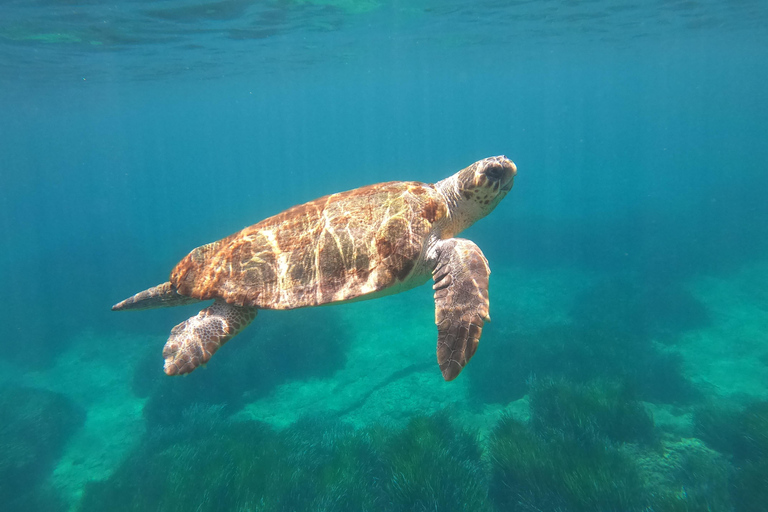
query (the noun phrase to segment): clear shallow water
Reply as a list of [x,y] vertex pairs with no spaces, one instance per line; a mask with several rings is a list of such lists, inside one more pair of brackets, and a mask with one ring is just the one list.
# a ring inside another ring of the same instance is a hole
[[[389,419],[400,429],[412,417],[453,406],[452,420],[482,438],[478,487],[484,506],[525,510],[493,486],[501,470],[489,463],[487,438],[504,410],[533,415],[529,427],[545,440],[547,429],[568,429],[521,398],[552,389],[528,378],[564,379],[577,391],[599,378],[626,384],[653,412],[665,449],[686,458],[728,456],[734,476],[720,478],[716,463],[707,478],[725,484],[727,498],[714,497],[697,488],[681,501],[692,510],[708,498],[714,510],[757,510],[759,483],[749,478],[766,459],[745,457],[744,434],[735,427],[734,440],[713,439],[711,404],[736,409],[732,417],[718,410],[727,426],[765,420],[758,401],[766,399],[766,259],[768,252],[766,52],[768,12],[762,2],[226,2],[0,3],[0,216],[2,285],[8,292],[1,328],[4,383],[56,391],[89,413],[84,421],[61,405],[60,441],[25,449],[39,465],[26,466],[24,486],[35,490],[16,507],[30,509],[47,482],[76,508],[88,480],[109,478],[152,435],[163,449],[173,446],[157,429],[191,428],[189,408],[227,405],[220,422],[246,418],[284,429],[303,416],[330,415],[329,424],[282,435],[316,444],[311,433],[351,424],[362,431]],[[119,315],[108,311],[112,303],[165,279],[170,268],[192,248],[319,195],[398,178],[434,182],[482,157],[506,153],[520,168],[515,188],[494,213],[465,233],[482,247],[493,268],[490,323],[477,355],[457,383],[443,384],[433,360],[434,331],[429,289],[366,304],[260,316],[255,325],[214,358],[209,369],[181,381],[162,377],[160,351],[169,329],[195,309]],[[554,485],[537,482],[547,495],[528,500],[542,510],[593,510]],[[379,481],[394,481],[382,468],[420,452],[394,455],[380,444],[366,460]],[[311,496],[295,502],[274,502],[265,509],[319,509],[330,488],[312,484]],[[423,492],[405,499],[387,486],[368,509],[395,503],[431,503]],[[168,509],[176,488],[161,484],[142,506]],[[252,503],[246,491],[271,499],[261,487],[242,483],[232,503]],[[668,487],[690,486],[681,475],[659,470],[653,474]],[[642,447],[641,438],[612,435],[599,440]],[[88,452],[89,439],[105,439],[106,459]],[[412,462],[443,483],[460,477]],[[648,504],[640,491],[634,505],[669,511],[680,504]],[[93,491],[81,507],[100,507],[107,495]],[[295,463],[332,467],[327,454]],[[367,481],[363,474],[343,465],[351,481]],[[681,439],[697,440],[696,450],[681,447]],[[39,412],[59,403],[42,397]],[[454,464],[475,464],[471,452]],[[125,477],[135,491],[147,483]],[[133,425],[110,438],[116,424]],[[6,400],[22,400],[7,386]],[[336,508],[361,509],[359,500]]]

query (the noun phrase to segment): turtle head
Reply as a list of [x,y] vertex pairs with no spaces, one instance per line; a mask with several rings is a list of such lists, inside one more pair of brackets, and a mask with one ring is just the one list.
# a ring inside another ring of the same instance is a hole
[[453,232],[457,233],[491,212],[512,188],[515,175],[517,171],[515,164],[504,156],[496,156],[481,160],[460,171],[454,175],[436,184],[447,199],[450,206],[451,215],[457,225]]
[[512,187],[516,171],[516,165],[504,156],[497,156],[484,159],[473,164],[456,174],[458,190],[464,199],[474,203],[487,214],[491,212]]

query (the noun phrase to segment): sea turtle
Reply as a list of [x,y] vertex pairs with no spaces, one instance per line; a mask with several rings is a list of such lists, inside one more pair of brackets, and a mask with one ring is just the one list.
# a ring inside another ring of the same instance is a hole
[[512,187],[517,167],[504,155],[484,159],[435,184],[415,182],[387,182],[329,195],[289,209],[213,243],[194,249],[172,270],[169,281],[139,293],[113,306],[113,311],[177,306],[214,298],[213,304],[173,328],[163,351],[165,374],[185,374],[208,362],[214,352],[243,329],[256,317],[258,309],[288,309],[374,298],[407,290],[425,283],[431,275],[434,280],[435,319],[438,330],[437,359],[445,381],[455,379],[475,352],[485,320],[489,320],[488,285],[490,270],[482,251],[470,240],[453,237],[493,210]]

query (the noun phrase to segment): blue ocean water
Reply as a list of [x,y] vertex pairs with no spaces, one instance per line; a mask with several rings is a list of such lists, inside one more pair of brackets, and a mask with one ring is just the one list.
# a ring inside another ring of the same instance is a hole
[[[37,0],[0,2],[0,282],[6,291],[0,333],[1,432],[0,499],[14,510],[766,510],[768,458],[768,175],[768,4],[755,1],[511,1],[275,0],[72,2]],[[491,267],[491,316],[477,354],[456,382],[444,383],[434,360],[433,306],[429,287],[368,303],[260,315],[255,324],[214,357],[209,367],[180,380],[163,375],[161,349],[171,327],[197,312],[197,307],[114,314],[111,304],[168,278],[169,271],[188,251],[297,204],[337,191],[394,179],[435,182],[483,157],[506,154],[519,167],[515,186],[497,210],[464,233],[485,252]]]

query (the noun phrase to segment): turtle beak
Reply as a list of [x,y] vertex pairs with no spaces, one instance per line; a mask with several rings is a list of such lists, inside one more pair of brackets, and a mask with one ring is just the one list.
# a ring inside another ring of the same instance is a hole
[[515,164],[510,160],[505,157],[500,157],[504,159],[503,160],[502,165],[504,169],[504,176],[502,180],[501,190],[507,192],[513,187],[514,179],[517,172],[517,168]]

